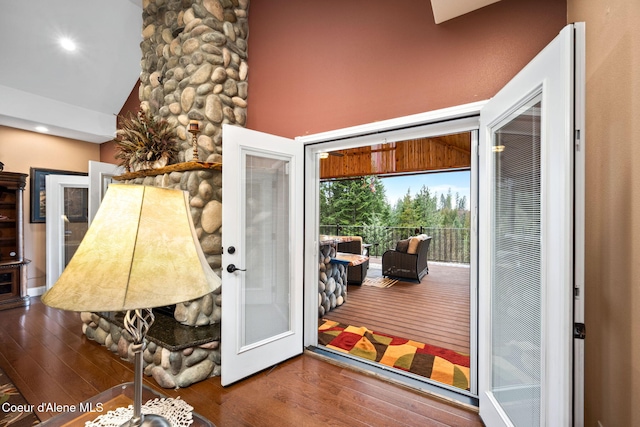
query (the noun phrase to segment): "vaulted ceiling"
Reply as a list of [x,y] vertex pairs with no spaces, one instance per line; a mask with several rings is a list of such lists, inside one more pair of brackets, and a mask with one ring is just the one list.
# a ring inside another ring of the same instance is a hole
[[[140,76],[140,49],[142,22],[141,0],[32,0],[26,1],[0,0],[0,113],[0,125],[35,131],[37,126],[45,126],[49,134],[98,143],[112,140],[116,127],[116,118]],[[65,51],[58,42],[64,36],[77,44],[76,51]]]
[[[45,126],[49,134],[86,141],[101,143],[112,139],[116,128],[116,115],[121,109],[139,78],[141,57],[140,48],[142,24],[142,0],[0,0],[0,115],[0,125],[35,131],[37,126]],[[499,0],[431,0],[435,21],[442,22]],[[77,43],[76,51],[63,50],[59,42],[63,36]]]

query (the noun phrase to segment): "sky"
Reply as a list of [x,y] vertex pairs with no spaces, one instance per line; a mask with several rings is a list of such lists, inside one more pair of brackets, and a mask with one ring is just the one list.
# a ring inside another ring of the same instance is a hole
[[453,172],[445,172],[403,176],[397,177],[381,178],[382,183],[384,184],[386,197],[388,202],[392,206],[396,205],[397,200],[403,198],[409,189],[412,197],[425,185],[429,188],[432,193],[437,193],[438,197],[442,194],[447,194],[450,188],[455,201],[455,193],[459,193],[460,197],[465,196],[467,201],[466,208],[469,209],[470,193],[470,171],[455,171]]

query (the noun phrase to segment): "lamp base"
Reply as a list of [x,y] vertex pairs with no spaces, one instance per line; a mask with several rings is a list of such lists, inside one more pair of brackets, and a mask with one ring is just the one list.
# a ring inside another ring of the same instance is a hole
[[145,345],[144,337],[153,323],[155,318],[151,309],[136,309],[127,311],[125,316],[124,325],[125,330],[130,333],[134,340],[135,365],[134,378],[134,394],[133,417],[127,422],[120,427],[172,427],[167,419],[157,414],[149,414],[143,415],[141,411],[142,389],[143,361],[142,355]]
[[171,427],[170,422],[165,418],[159,415],[151,414],[145,414],[141,422],[137,422],[133,418],[127,422],[120,427]]

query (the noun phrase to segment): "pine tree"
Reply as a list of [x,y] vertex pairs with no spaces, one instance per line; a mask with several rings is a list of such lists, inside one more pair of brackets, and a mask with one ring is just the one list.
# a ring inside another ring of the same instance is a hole
[[370,176],[347,180],[336,180],[322,182],[320,186],[320,201],[321,223],[330,224],[360,226],[370,223],[375,214],[385,221],[389,219],[389,208],[386,202],[384,186],[378,177]]
[[440,215],[438,209],[437,196],[436,194],[432,195],[430,189],[423,185],[423,186],[414,199],[414,204],[420,225],[428,228],[435,227],[441,222]]
[[410,190],[408,189],[406,194],[402,200],[402,203],[397,203],[400,209],[397,215],[397,227],[415,227],[419,225],[419,218],[416,211],[414,207],[414,201],[412,200]]

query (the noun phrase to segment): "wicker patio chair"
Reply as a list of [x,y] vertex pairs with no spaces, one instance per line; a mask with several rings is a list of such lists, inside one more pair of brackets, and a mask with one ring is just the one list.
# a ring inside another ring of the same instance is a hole
[[[397,243],[395,250],[387,250],[382,257],[382,272],[383,276],[401,279],[411,279],[419,282],[424,275],[428,274],[428,270],[427,255],[431,240],[430,236],[420,235]],[[412,245],[411,239],[415,239]]]

